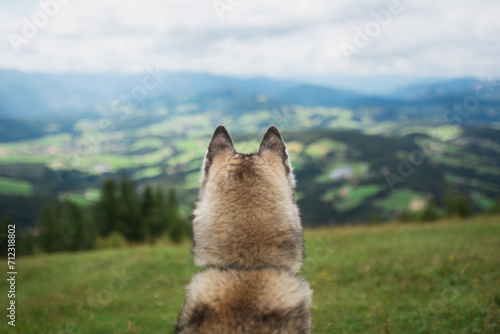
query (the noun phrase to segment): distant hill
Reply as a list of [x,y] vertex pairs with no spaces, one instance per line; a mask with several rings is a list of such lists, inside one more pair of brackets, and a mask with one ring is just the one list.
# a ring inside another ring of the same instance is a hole
[[[442,207],[445,192],[448,188],[466,194],[473,213],[487,210],[500,195],[500,145],[500,130],[481,128],[450,128],[436,129],[422,127],[408,130],[406,135],[391,136],[342,130],[305,130],[284,132],[284,138],[288,145],[298,182],[297,197],[305,225],[310,226],[367,222],[376,213],[380,220],[394,219],[400,211],[433,198],[438,207]],[[0,216],[9,212],[21,226],[34,224],[42,202],[70,198],[89,203],[106,178],[118,179],[122,175],[127,175],[137,182],[139,189],[147,184],[178,188],[182,203],[188,203],[196,199],[202,158],[212,130],[201,127],[185,127],[177,120],[172,126],[180,129],[174,132],[167,121],[156,128],[146,126],[117,137],[121,131],[109,134],[109,139],[100,143],[99,152],[78,152],[78,146],[65,147],[73,142],[69,136],[53,135],[41,140],[0,145],[0,152],[11,152],[0,161],[0,200],[5,204],[0,207]],[[258,133],[233,135],[239,152],[255,152],[261,139]],[[13,188],[3,181],[13,183],[23,181],[32,185],[31,196],[16,194]],[[226,123],[230,130],[238,128],[238,122]],[[429,136],[437,131],[441,132],[439,137]]]
[[[486,84],[491,84],[486,80],[479,80],[475,78],[460,78],[456,79],[438,81],[430,84],[428,83],[417,84],[403,87],[392,92],[390,95],[395,98],[406,99],[414,101],[423,100],[429,101],[434,100],[438,100],[453,97],[460,97],[464,98],[468,96],[475,96],[476,90]],[[500,93],[498,85],[491,85],[488,89],[482,88],[480,93],[484,95],[490,93],[486,99],[490,101],[500,101]]]
[[[276,80],[265,78],[241,78],[198,73],[184,73],[156,72],[152,70],[143,74],[91,73],[72,73],[62,74],[34,73],[0,70],[0,118],[35,118],[56,114],[60,117],[70,117],[77,114],[89,115],[100,111],[104,105],[128,95],[133,95],[134,89],[138,88],[147,94],[143,97],[140,91],[136,101],[141,105],[146,105],[148,101],[166,97],[178,104],[190,101],[202,100],[208,95],[219,94],[219,98],[225,103],[236,105],[245,94],[248,98],[262,96],[280,103],[308,106],[345,107],[358,111],[365,108],[398,108],[400,113],[412,106],[420,107],[422,119],[430,112],[426,109],[449,108],[454,104],[462,102],[465,97],[472,94],[480,81],[473,78],[467,78],[429,82],[402,87],[384,96],[371,96],[357,93],[351,89],[344,89],[287,80]],[[498,86],[493,95],[481,102],[486,106],[498,106],[500,102],[500,94]],[[490,121],[491,117],[484,117],[482,112],[471,117],[471,121]],[[222,91],[240,92],[232,95],[220,96]],[[154,88],[143,89],[145,85],[153,85]]]
[[[402,88],[386,96],[369,96],[346,90],[299,82],[261,78],[246,79],[191,73],[159,73],[155,80],[152,74],[31,74],[0,70],[0,202],[0,215],[9,212],[21,225],[33,225],[42,201],[55,201],[70,197],[84,203],[91,202],[105,178],[129,175],[141,187],[152,184],[177,187],[183,204],[195,200],[202,160],[210,135],[218,124],[225,124],[243,151],[257,150],[262,130],[277,124],[288,143],[298,180],[297,196],[305,222],[308,226],[364,222],[375,214],[383,220],[395,218],[399,211],[412,205],[417,207],[431,197],[441,207],[444,191],[449,187],[466,193],[473,211],[485,211],[500,194],[500,131],[498,127],[500,112],[499,86],[495,86],[492,94],[481,100],[474,112],[458,114],[453,109],[477,93],[478,81],[470,78],[421,84]],[[417,167],[407,163],[419,151],[425,155]],[[119,100],[125,95],[138,97],[127,102]],[[386,175],[399,176],[393,184]]]

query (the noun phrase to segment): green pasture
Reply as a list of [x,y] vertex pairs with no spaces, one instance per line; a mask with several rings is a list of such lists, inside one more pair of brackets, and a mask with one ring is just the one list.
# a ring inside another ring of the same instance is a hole
[[[314,333],[498,333],[500,316],[500,222],[498,217],[476,217],[466,221],[447,221],[434,224],[416,225],[391,224],[377,227],[325,228],[306,232],[306,258],[302,272],[314,290],[312,313]],[[151,246],[138,246],[122,249],[103,250],[73,254],[37,255],[16,260],[16,327],[9,326],[5,315],[0,323],[0,333],[171,333],[185,298],[184,287],[197,269],[193,266],[189,242],[177,247],[164,243]],[[0,281],[0,290],[5,292],[2,298],[3,312],[6,312],[8,286],[5,279]],[[1,270],[6,273],[6,261],[2,261]]]
[[402,189],[393,191],[387,196],[385,198],[374,201],[375,207],[379,208],[385,211],[392,212],[396,210],[408,209],[410,204],[412,200],[425,200],[425,194],[410,190],[406,190]]
[[12,179],[13,178],[0,177],[0,195],[13,195],[28,196],[32,194],[33,190],[33,185],[27,181]]
[[349,185],[345,186],[332,189],[323,194],[321,198],[323,201],[332,202],[336,210],[341,211],[345,211],[353,209],[357,207],[362,204],[365,199],[376,194],[381,190],[381,186],[377,185],[365,185],[356,187]]

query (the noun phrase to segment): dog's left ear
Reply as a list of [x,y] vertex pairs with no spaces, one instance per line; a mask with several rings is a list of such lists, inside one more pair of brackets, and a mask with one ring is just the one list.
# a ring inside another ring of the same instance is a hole
[[232,140],[228,132],[224,126],[219,125],[216,129],[208,146],[203,165],[202,170],[202,183],[203,183],[207,175],[213,160],[218,155],[227,153],[232,154],[236,153],[236,151]]
[[271,126],[267,131],[264,136],[260,145],[258,153],[261,157],[266,158],[276,158],[280,159],[284,167],[287,174],[291,173],[292,169],[285,143],[282,138],[280,132],[276,126]]
[[224,126],[220,125],[216,129],[214,133],[207,149],[207,154],[215,155],[223,151],[228,150],[233,153],[236,153],[235,148],[232,140],[228,132]]

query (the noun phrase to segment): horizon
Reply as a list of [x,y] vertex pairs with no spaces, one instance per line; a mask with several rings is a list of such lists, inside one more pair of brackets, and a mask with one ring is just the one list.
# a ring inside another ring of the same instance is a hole
[[0,69],[48,73],[104,73],[142,73],[147,66],[170,72],[208,73],[213,75],[247,78],[264,77],[273,79],[318,83],[334,86],[337,78],[397,77],[428,80],[428,78],[499,77],[498,57],[500,41],[500,25],[493,14],[500,9],[500,4],[491,0],[483,0],[475,4],[446,1],[440,3],[392,0],[353,4],[347,1],[331,3],[325,1],[312,5],[303,1],[274,3],[218,0],[192,3],[188,1],[166,3],[155,0],[148,0],[140,4],[110,0],[83,3],[66,0],[43,0],[39,3],[31,0],[6,4],[0,12]]
[[[266,80],[278,82],[288,82],[323,87],[351,92],[362,95],[382,96],[388,96],[399,90],[420,85],[429,85],[443,84],[459,80],[476,80],[479,82],[491,81],[489,82],[498,82],[500,77],[461,76],[455,77],[428,77],[393,75],[388,74],[372,75],[354,75],[336,76],[332,75],[322,76],[313,76],[301,78],[283,77],[276,77],[261,75],[240,75],[220,74],[208,72],[180,71],[170,71],[159,69],[158,73],[185,75],[192,75],[209,76],[221,78],[236,79],[244,81],[259,80]],[[125,71],[109,70],[88,72],[70,71],[59,72],[41,71],[27,71],[16,69],[6,69],[0,68],[0,71],[9,72],[17,72],[26,75],[94,75],[125,76],[144,75],[148,73],[148,68],[141,71]]]

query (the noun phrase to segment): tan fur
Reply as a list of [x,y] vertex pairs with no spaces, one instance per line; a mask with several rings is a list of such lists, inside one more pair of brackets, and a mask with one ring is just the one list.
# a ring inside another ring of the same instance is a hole
[[187,289],[188,293],[182,316],[177,327],[182,329],[178,333],[215,333],[219,334],[230,333],[309,333],[311,325],[309,315],[311,304],[311,291],[307,282],[287,272],[274,269],[266,269],[245,271],[241,270],[231,270],[223,271],[216,269],[208,269],[195,275]]
[[193,249],[195,265],[209,268],[194,276],[187,290],[186,302],[179,318],[177,333],[310,333],[310,321],[311,291],[306,281],[294,275],[302,266],[303,250],[303,240],[299,212],[293,198],[295,184],[287,151],[277,128],[271,127],[265,135],[258,153],[249,155],[237,153],[225,128],[218,127],[208,148],[203,167],[199,201],[194,212],[193,228],[194,244]]

